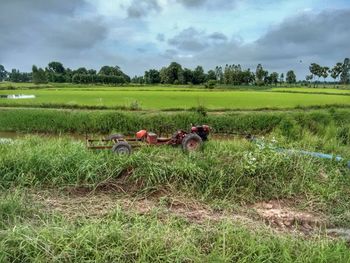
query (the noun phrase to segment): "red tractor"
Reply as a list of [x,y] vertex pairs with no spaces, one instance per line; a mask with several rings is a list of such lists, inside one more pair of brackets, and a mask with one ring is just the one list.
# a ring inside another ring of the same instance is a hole
[[112,149],[113,152],[119,154],[131,154],[132,148],[137,147],[153,145],[159,146],[160,145],[167,145],[176,146],[181,145],[184,151],[188,152],[200,149],[204,141],[208,141],[208,136],[210,132],[210,127],[207,125],[202,125],[198,126],[192,126],[189,132],[183,130],[179,130],[172,135],[171,137],[167,138],[158,137],[158,135],[154,133],[150,132],[146,130],[141,130],[136,133],[136,137],[125,137],[119,134],[114,134],[106,138],[101,140],[87,139],[87,144],[88,148],[93,149]]

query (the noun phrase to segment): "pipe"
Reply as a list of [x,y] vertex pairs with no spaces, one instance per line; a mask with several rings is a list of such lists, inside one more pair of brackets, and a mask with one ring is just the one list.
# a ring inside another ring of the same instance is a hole
[[[344,159],[343,157],[330,154],[321,153],[317,152],[312,152],[301,150],[286,149],[280,148],[274,148],[275,151],[280,152],[285,152],[289,154],[297,154],[306,155],[318,158],[327,159],[338,161],[344,161]],[[254,137],[252,137],[247,139],[256,143],[260,143],[263,147],[265,146],[264,142],[262,142],[256,138]],[[347,162],[347,168],[349,168],[350,170],[350,160],[348,161]]]
[[[294,150],[278,148],[277,151],[284,152],[292,154],[299,154],[306,155],[318,158],[327,159],[338,161],[344,161],[344,159],[343,157],[330,154],[321,153],[317,152],[312,152],[301,150]],[[350,170],[350,161],[347,162],[347,166]]]

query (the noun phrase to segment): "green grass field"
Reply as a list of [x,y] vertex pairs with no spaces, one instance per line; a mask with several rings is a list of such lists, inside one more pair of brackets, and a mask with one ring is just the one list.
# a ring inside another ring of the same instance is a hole
[[[283,109],[294,108],[299,106],[306,107],[332,105],[350,105],[350,96],[342,95],[313,94],[297,93],[287,93],[291,91],[308,92],[308,89],[299,88],[283,89],[274,89],[271,91],[283,91],[285,92],[255,91],[210,90],[186,88],[146,87],[127,87],[119,88],[103,87],[101,91],[96,87],[81,87],[72,86],[69,88],[63,88],[59,86],[56,88],[42,89],[36,90],[32,89],[14,90],[1,90],[0,94],[32,94],[38,97],[34,99],[20,99],[16,100],[0,99],[0,105],[5,106],[11,105],[12,106],[39,106],[44,104],[67,105],[89,106],[122,107],[128,107],[136,103],[141,109],[148,110],[185,109],[199,106],[203,106],[211,110],[230,109],[260,109],[264,108],[269,109]],[[344,93],[349,91],[327,89],[327,92],[337,92]],[[319,89],[311,89],[315,92],[320,92],[325,90]]]
[[[93,152],[87,149],[83,143],[66,138],[53,139],[31,136],[6,144],[0,144],[0,186],[3,190],[0,195],[0,262],[257,262],[350,262],[350,253],[345,241],[328,235],[325,228],[346,228],[350,227],[349,198],[350,175],[343,163],[313,158],[308,156],[288,155],[241,140],[227,142],[211,141],[202,151],[187,155],[172,147],[144,147],[129,157],[114,155],[108,151]],[[268,200],[279,200],[285,210],[300,211],[311,216],[307,222],[322,219],[320,225],[312,225],[311,230],[305,230],[302,219],[292,220],[290,225],[284,229],[276,225],[267,226],[256,205]],[[323,148],[322,144],[329,142],[321,137],[309,134],[300,141],[298,146],[319,140],[315,146]],[[293,144],[280,142],[280,146],[293,147]],[[275,134],[280,141],[284,138]]]
[[[39,86],[24,83],[10,88],[0,83],[0,94],[35,94],[38,98],[31,100],[14,100],[0,99],[0,115],[0,131],[17,131],[15,139],[0,139],[0,262],[254,262],[350,262],[350,254],[347,240],[350,240],[350,171],[347,167],[350,156],[350,110],[325,106],[329,104],[350,106],[350,94],[348,90],[289,88],[272,88],[261,90],[250,88],[206,90],[200,87],[133,86],[117,87],[70,85],[66,84]],[[190,123],[211,125],[213,135],[200,151],[186,154],[178,147],[167,146],[134,148],[131,156],[119,156],[108,150],[94,151],[86,148],[81,135],[74,138],[70,133],[86,134],[97,137],[112,133],[132,134],[140,128],[170,136],[176,129],[188,129]],[[191,108],[199,105],[212,109],[244,109],[270,108],[266,111],[208,112],[198,111],[158,112],[170,108]],[[137,111],[72,109],[79,105],[109,107],[124,106],[126,110],[136,100],[145,111]],[[301,150],[326,153],[343,157],[344,161],[327,160],[275,149]],[[282,111],[299,106],[322,106],[326,109]],[[20,106],[55,107],[60,109],[27,109]],[[248,133],[256,135],[257,141],[247,141],[243,136]],[[0,137],[8,138],[14,134],[0,133]],[[36,132],[46,133],[37,135],[25,135]]]

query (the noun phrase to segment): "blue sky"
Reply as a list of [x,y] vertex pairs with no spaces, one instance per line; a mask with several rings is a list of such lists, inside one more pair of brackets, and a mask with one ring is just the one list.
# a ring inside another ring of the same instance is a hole
[[149,68],[160,68],[174,60],[189,68],[202,64],[207,71],[217,65],[237,64],[254,69],[258,63],[262,63],[264,67],[270,71],[285,72],[290,69],[295,69],[300,80],[306,76],[309,63],[314,62],[330,66],[350,55],[350,1],[340,0],[327,1],[323,0],[303,0],[255,0],[138,0],[55,0],[51,1],[41,0],[2,0],[2,7],[0,11],[0,61],[7,69],[16,68],[29,71],[33,64],[44,67],[49,61],[56,60],[63,62],[65,66],[72,68],[83,66],[90,68],[98,68],[103,65],[118,65],[129,75],[141,74]]

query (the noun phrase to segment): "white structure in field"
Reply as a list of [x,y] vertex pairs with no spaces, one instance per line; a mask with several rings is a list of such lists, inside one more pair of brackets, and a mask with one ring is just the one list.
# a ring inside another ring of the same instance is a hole
[[34,95],[28,95],[18,94],[14,94],[12,95],[8,95],[7,98],[10,99],[32,99],[37,97]]

